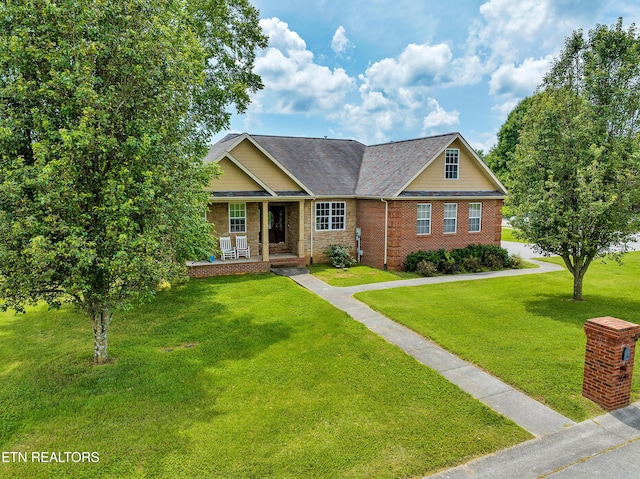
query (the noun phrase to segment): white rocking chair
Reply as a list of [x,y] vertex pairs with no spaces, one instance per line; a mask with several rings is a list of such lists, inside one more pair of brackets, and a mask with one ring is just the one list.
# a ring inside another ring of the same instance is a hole
[[236,259],[236,252],[235,248],[232,248],[231,243],[231,237],[219,237],[219,246],[221,254],[221,260],[232,259]]
[[235,248],[237,257],[243,256],[250,259],[250,247],[247,243],[247,236],[236,236],[235,240],[236,246]]

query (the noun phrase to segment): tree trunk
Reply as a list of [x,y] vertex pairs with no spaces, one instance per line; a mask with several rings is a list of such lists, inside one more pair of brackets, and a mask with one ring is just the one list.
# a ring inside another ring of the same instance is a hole
[[584,257],[576,254],[571,255],[566,251],[562,256],[565,263],[568,269],[574,277],[573,300],[578,301],[583,301],[583,297],[582,293],[583,287],[583,279],[592,261],[593,257],[589,256]]
[[573,300],[578,301],[583,301],[582,291],[583,287],[584,270],[576,271],[574,274]]
[[103,310],[96,311],[93,316],[94,342],[94,358],[93,360],[95,365],[105,364],[108,360],[108,352],[107,333],[113,313],[107,309],[101,309]]

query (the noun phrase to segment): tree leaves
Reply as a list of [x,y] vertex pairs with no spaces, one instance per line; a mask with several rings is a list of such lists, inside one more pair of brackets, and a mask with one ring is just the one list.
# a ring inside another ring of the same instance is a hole
[[209,255],[214,243],[202,214],[208,198],[203,189],[217,173],[216,167],[201,164],[211,134],[228,125],[228,107],[246,108],[250,92],[261,87],[260,79],[251,72],[256,48],[267,44],[259,28],[257,11],[245,0],[45,0],[34,2],[24,0],[3,3],[0,7],[0,294],[3,306],[20,310],[25,303],[43,300],[54,306],[62,300],[76,301],[89,315],[129,307],[132,301],[151,296],[160,282],[185,275],[185,260]]
[[608,254],[612,245],[624,245],[640,229],[638,210],[640,184],[638,180],[640,138],[637,119],[640,112],[640,39],[634,26],[624,31],[621,20],[613,27],[599,26],[590,32],[588,40],[583,39],[581,31],[576,31],[566,42],[565,49],[546,76],[541,91],[534,97],[525,117],[516,153],[516,163],[512,177],[510,203],[516,216],[513,224],[543,252],[562,256],[575,279],[574,298],[581,299],[581,281],[591,261],[596,257]]

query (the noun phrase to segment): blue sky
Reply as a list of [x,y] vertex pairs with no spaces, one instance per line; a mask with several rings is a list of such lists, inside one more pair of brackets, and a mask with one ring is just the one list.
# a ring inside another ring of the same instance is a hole
[[[261,26],[270,39],[268,48],[258,53],[254,71],[262,77],[265,88],[255,95],[245,115],[233,115],[230,132],[357,139],[366,145],[458,131],[475,147],[487,151],[496,142],[496,133],[517,102],[532,93],[564,45],[564,39],[579,27],[587,32],[598,24],[612,25],[622,15],[625,29],[632,23],[640,24],[640,3],[620,0],[317,0],[308,2],[297,0],[252,0],[260,12]],[[222,131],[214,141],[226,134]]]

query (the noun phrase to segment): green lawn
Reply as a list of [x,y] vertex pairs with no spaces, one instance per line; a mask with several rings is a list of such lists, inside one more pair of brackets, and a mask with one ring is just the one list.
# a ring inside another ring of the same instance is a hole
[[521,239],[517,238],[514,234],[514,228],[506,227],[502,226],[502,231],[501,240],[504,241],[514,242],[527,243]]
[[525,431],[495,413],[327,303],[285,278],[267,275],[199,280],[159,293],[155,301],[115,317],[109,334],[112,365],[91,367],[92,335],[89,321],[69,308],[51,312],[40,306],[23,315],[0,314],[0,450],[20,452],[98,452],[100,462],[72,464],[0,462],[0,476],[13,478],[88,477],[127,478],[165,478],[188,477],[227,478],[392,478],[419,476],[511,445],[531,437]]
[[414,273],[386,271],[362,265],[350,267],[346,270],[327,264],[317,264],[309,267],[311,273],[319,279],[333,286],[340,287],[346,287],[365,284],[392,281],[420,277],[420,275]]
[[[607,264],[598,261],[592,264],[585,278],[583,302],[572,302],[572,276],[566,271],[536,275],[454,283],[360,293],[357,297],[388,316],[432,339],[447,349],[482,367],[574,420],[581,420],[603,412],[600,408],[581,396],[586,337],[582,326],[588,318],[611,316],[640,324],[640,300],[637,295],[640,275],[640,253],[625,255],[623,267],[612,261]],[[636,355],[636,371],[633,384],[632,400],[640,399],[640,358]],[[553,262],[562,263],[557,257]]]

